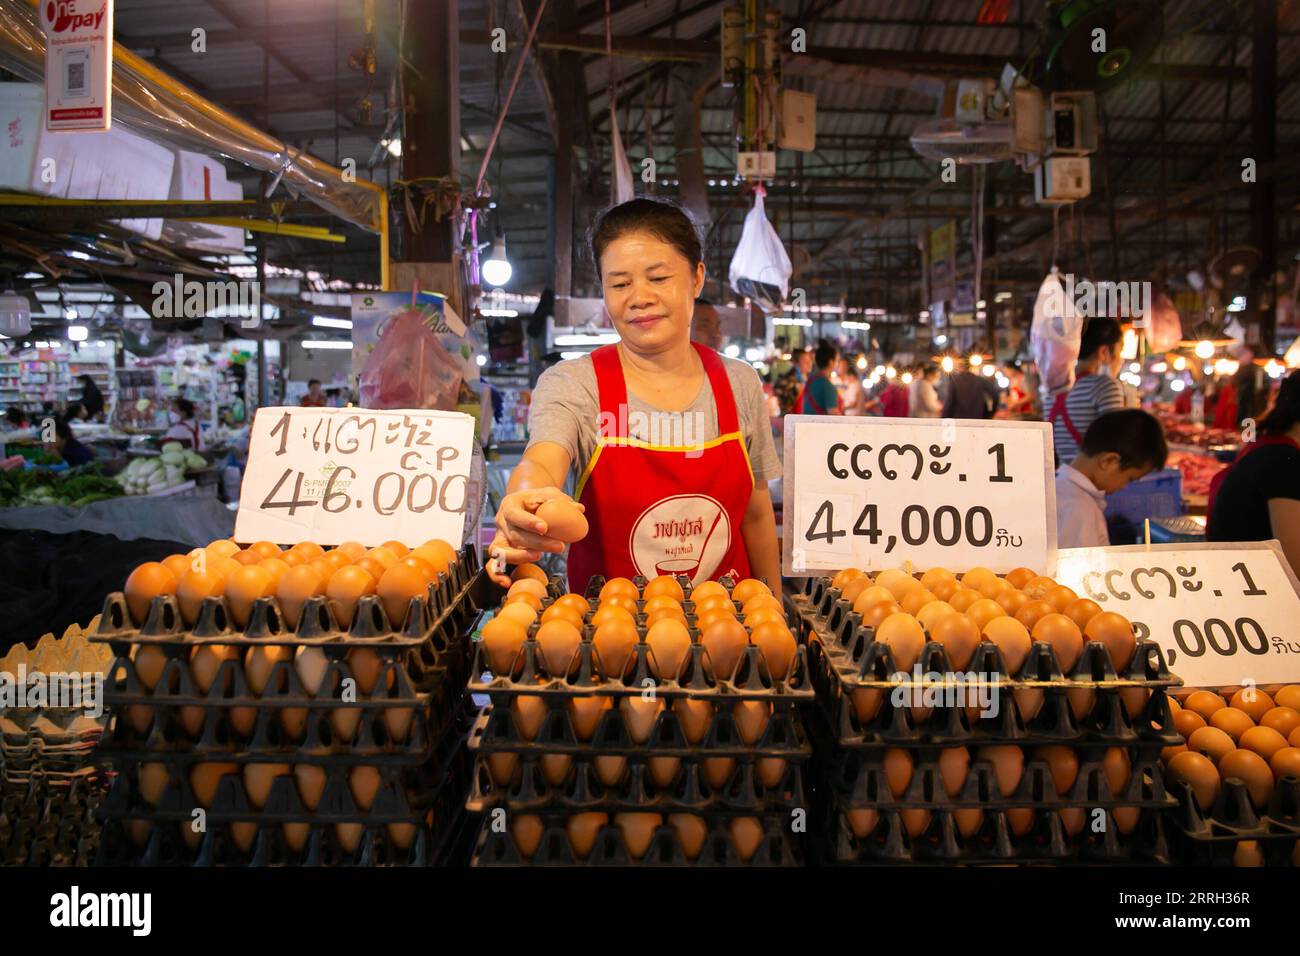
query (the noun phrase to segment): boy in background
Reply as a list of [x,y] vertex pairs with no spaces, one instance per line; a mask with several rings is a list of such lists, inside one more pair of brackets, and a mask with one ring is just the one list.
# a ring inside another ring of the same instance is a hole
[[1089,425],[1081,443],[1079,453],[1071,462],[1061,465],[1056,476],[1058,548],[1106,546],[1110,544],[1104,512],[1106,495],[1116,492],[1155,469],[1163,467],[1168,454],[1162,426],[1151,414],[1139,409],[1123,409],[1102,414]]

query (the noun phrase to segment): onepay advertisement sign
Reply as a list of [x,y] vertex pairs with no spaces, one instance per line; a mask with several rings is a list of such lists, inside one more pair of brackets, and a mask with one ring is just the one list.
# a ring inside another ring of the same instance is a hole
[[40,18],[46,41],[45,83],[46,129],[52,131],[102,131],[111,128],[111,83],[113,48],[113,0],[44,0],[40,4]]

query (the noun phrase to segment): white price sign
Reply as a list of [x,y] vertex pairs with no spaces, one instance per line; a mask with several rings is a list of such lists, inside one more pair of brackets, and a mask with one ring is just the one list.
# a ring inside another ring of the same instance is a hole
[[235,528],[235,539],[246,542],[265,540],[287,545],[309,540],[325,546],[354,540],[370,547],[394,539],[413,547],[434,537],[458,546],[463,537],[474,426],[472,417],[459,413],[429,410],[374,410],[354,408],[271,407],[259,409],[252,425],[249,452]]
[[104,131],[111,127],[111,109],[114,0],[39,0],[40,20],[46,43],[45,76],[46,128],[51,131],[70,130]]
[[1258,685],[1300,681],[1300,586],[1275,541],[1066,549],[1059,552],[1056,579],[1105,609],[1129,617],[1139,635],[1158,642],[1169,666],[1190,687],[1218,687],[1253,681]]
[[784,574],[815,574],[851,566],[866,570],[903,567],[906,561],[921,569],[942,565],[957,572],[981,565],[1002,573],[1021,566],[1050,571],[1056,550],[1055,494],[1051,433],[1048,423],[809,416],[785,417],[784,480]]

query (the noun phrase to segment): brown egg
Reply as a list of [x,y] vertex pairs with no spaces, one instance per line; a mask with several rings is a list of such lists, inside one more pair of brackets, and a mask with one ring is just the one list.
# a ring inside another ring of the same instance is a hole
[[194,764],[190,770],[190,785],[196,801],[202,808],[209,808],[215,798],[221,779],[230,774],[239,774],[238,764],[226,762],[205,762]]
[[696,860],[699,856],[708,833],[708,827],[703,818],[692,814],[679,813],[668,815],[668,824],[675,828],[678,840],[681,845],[684,856],[689,860]]
[[691,642],[690,634],[685,625],[677,620],[669,618],[657,622],[648,630],[646,640],[651,652],[650,663],[652,671],[661,679],[675,680],[686,660]]
[[592,609],[586,598],[579,594],[573,593],[566,593],[556,599],[555,604],[567,607],[577,612],[583,618]]
[[563,677],[567,672],[581,643],[582,637],[579,628],[565,620],[552,620],[541,625],[537,632],[536,639],[548,674],[554,677]]
[[292,567],[281,576],[276,586],[276,599],[288,628],[297,628],[303,604],[311,597],[323,594],[325,583],[314,569],[307,566]]
[[295,567],[304,565],[308,563],[308,558],[300,552],[290,550],[281,552],[279,559],[290,567]]
[[1085,824],[1087,817],[1085,811],[1081,808],[1065,808],[1057,812],[1067,833],[1072,836],[1080,832]]
[[663,620],[674,620],[686,627],[687,621],[685,614],[679,607],[673,608],[661,607],[646,615],[646,625],[647,631]]
[[1174,727],[1185,740],[1196,730],[1206,726],[1205,719],[1195,712],[1188,710],[1182,710],[1174,716]]
[[602,605],[592,614],[591,621],[593,627],[598,628],[603,624],[612,620],[620,620],[627,624],[635,630],[636,621],[632,612],[623,607]]
[[514,778],[518,765],[518,754],[510,753],[488,753],[486,757],[486,764],[490,778],[498,786],[507,786]]
[[173,554],[163,559],[160,563],[173,574],[177,582],[183,574],[190,570],[192,566],[193,560],[189,555],[183,554]]
[[1061,611],[1086,633],[1086,627],[1092,619],[1103,612],[1099,605],[1086,598],[1078,598]]
[[1261,809],[1266,806],[1273,790],[1274,780],[1267,761],[1260,754],[1248,749],[1237,749],[1223,757],[1218,766],[1218,773],[1222,780],[1238,779],[1245,785],[1250,795],[1251,801],[1256,809]]
[[741,741],[747,746],[753,746],[762,738],[770,721],[772,705],[766,701],[758,700],[756,701],[740,701],[734,705],[732,713]]
[[746,618],[762,610],[767,609],[773,610],[779,614],[784,615],[784,608],[779,598],[767,593],[762,593],[752,597],[742,606],[742,613]]
[[968,666],[981,639],[981,631],[971,616],[954,613],[942,617],[930,630],[931,638],[943,645],[948,655],[950,664],[954,671],[964,671]]
[[797,645],[793,635],[783,622],[767,621],[753,628],[749,639],[760,651],[767,664],[769,673],[774,681],[784,681],[789,674],[797,652]]
[[1259,722],[1260,726],[1270,728],[1287,737],[1300,725],[1300,713],[1288,706],[1276,706],[1265,713]]
[[153,598],[160,595],[176,593],[178,582],[176,575],[165,564],[157,562],[147,562],[136,567],[128,577],[124,587],[124,593],[132,621],[138,626],[143,625]]
[[[850,604],[854,604],[862,593],[877,588],[868,576],[864,575],[846,583],[841,590],[840,598]],[[879,588],[883,591],[887,589]]]
[[[537,580],[544,584],[548,583],[549,579],[545,571],[540,567],[533,563],[525,563],[515,567],[511,573],[511,577],[512,581],[517,581],[523,578],[532,578]],[[416,549],[417,552],[422,549]]]
[[889,647],[893,656],[895,671],[910,671],[924,648],[926,640],[924,632],[914,617],[903,613],[895,613],[884,619],[876,629],[875,639]]
[[939,755],[938,764],[945,791],[949,797],[957,797],[964,788],[968,773],[969,759],[969,751],[964,747],[949,747],[942,750]]
[[995,573],[986,567],[975,567],[961,575],[960,580],[963,587],[982,593],[982,588],[999,579]]
[[873,605],[861,612],[861,619],[863,626],[877,628],[887,618],[896,614],[902,613],[901,608],[896,602],[888,601]]
[[730,680],[734,674],[741,658],[749,642],[749,638],[743,626],[733,619],[723,619],[713,623],[702,633],[700,641],[709,659],[715,680]]
[[1032,753],[1032,759],[1043,761],[1047,764],[1058,796],[1064,798],[1074,786],[1078,774],[1079,760],[1073,749],[1063,745],[1037,746]]
[[562,788],[569,776],[572,766],[572,757],[568,755],[561,755],[549,754],[541,757],[539,763],[543,778],[551,787]]
[[662,700],[652,699],[647,700],[639,697],[624,697],[619,700],[619,708],[629,735],[635,743],[644,744],[652,732],[661,712],[664,708]]
[[291,771],[290,764],[270,763],[250,763],[243,766],[243,775],[245,790],[254,809],[261,809],[269,798],[271,789],[277,777],[289,775]]
[[1276,779],[1280,780],[1284,777],[1290,777],[1300,779],[1300,748],[1293,746],[1288,746],[1276,750],[1270,759],[1270,768]]
[[639,639],[635,625],[630,620],[613,617],[605,620],[596,627],[593,637],[594,650],[599,659],[599,665],[604,676],[611,679],[621,679],[632,651]]
[[543,607],[543,603],[542,599],[533,594],[525,592],[520,592],[512,596],[507,597],[505,603],[507,605],[518,603],[524,604],[536,612],[541,612]]
[[273,596],[275,592],[275,582],[270,573],[257,565],[242,567],[227,578],[225,586],[225,597],[235,623],[241,627],[246,626],[250,617],[253,603],[261,598]]
[[249,550],[241,550],[234,553],[231,557],[235,562],[241,566],[257,565],[262,560],[262,556],[256,552]]
[[654,785],[661,789],[670,789],[674,784],[681,768],[681,758],[674,757],[668,758],[658,757],[647,760],[647,768]]
[[[1234,741],[1238,741],[1244,733],[1255,726],[1249,715],[1236,708],[1222,707],[1212,712],[1208,724],[1226,732]],[[1201,715],[1195,711],[1185,709],[1184,713],[1195,713],[1199,716]]]
[[958,613],[945,601],[937,600],[927,604],[915,615],[919,623],[932,633],[935,625],[942,617]]
[[724,789],[735,767],[735,760],[731,758],[703,758],[702,763],[703,775],[706,782],[712,789],[720,791]]
[[763,838],[763,830],[761,822],[756,817],[736,817],[731,822],[729,830],[733,845],[740,860],[747,863],[755,854]]
[[695,744],[700,742],[707,732],[713,718],[714,711],[712,705],[706,701],[698,701],[687,698],[677,698],[672,705],[673,711],[682,727],[683,733],[689,743]]
[[953,812],[953,818],[960,834],[967,838],[978,832],[983,822],[983,812],[979,810],[969,810],[958,810]]
[[548,593],[546,584],[533,578],[523,578],[512,584],[507,593],[507,599],[511,598],[520,593],[529,593],[544,601]]
[[1257,688],[1243,688],[1236,691],[1231,698],[1230,705],[1246,713],[1257,723],[1276,705],[1270,696],[1261,689]]
[[204,598],[220,596],[224,590],[226,577],[215,570],[210,561],[207,569],[202,571],[190,570],[181,578],[176,587],[176,594],[182,617],[186,624],[194,625]]
[[[1184,707],[1198,713],[1207,720],[1218,710],[1227,706],[1220,695],[1211,691],[1199,690],[1189,695],[1183,703]],[[1252,717],[1251,722],[1255,723]]]
[[289,565],[279,558],[265,558],[257,565],[271,575],[274,588],[278,589],[279,581],[290,569]]
[[1017,611],[1014,617],[1032,631],[1038,620],[1049,614],[1054,613],[1050,605],[1043,600],[1031,599]]
[[1300,712],[1300,684],[1294,684],[1283,687],[1274,694],[1274,702],[1276,706],[1284,706]]
[[981,587],[977,589],[985,599],[995,600],[1006,592],[1017,590],[1004,580],[1000,578],[995,577],[991,580],[983,583]]
[[864,726],[870,723],[878,712],[884,696],[883,691],[866,688],[860,688],[851,691],[851,702],[858,720]]
[[964,613],[972,604],[984,598],[979,592],[970,588],[960,587],[947,598],[948,603],[959,613]]
[[660,598],[668,598],[678,605],[686,598],[680,583],[676,578],[670,575],[662,575],[649,580],[645,586],[642,597],[647,603],[647,609],[650,602]]
[[1288,737],[1288,742],[1290,746],[1296,747],[1300,747],[1300,726],[1292,731]]
[[720,582],[709,580],[693,586],[689,597],[698,607],[701,602],[707,599],[720,597],[729,601],[730,597],[726,589]]
[[998,594],[995,600],[1002,609],[1006,615],[1013,616],[1031,599],[1021,591],[1010,587]]
[[933,585],[948,581],[956,581],[956,577],[952,572],[945,568],[941,567],[936,567],[928,570],[921,576],[920,581],[922,587],[929,590],[933,590]]
[[695,608],[697,617],[718,613],[724,613],[733,618],[738,615],[734,603],[727,596],[712,595],[697,602]]
[[867,809],[850,810],[843,811],[845,818],[854,836],[860,839],[867,837],[874,831],[879,821],[879,814],[877,810]]
[[354,563],[361,558],[367,553],[366,547],[360,543],[355,541],[347,541],[337,546],[334,550],[346,555],[350,562]]
[[926,589],[920,587],[907,593],[899,602],[901,607],[905,613],[915,616],[918,611],[927,604],[937,601],[939,599]]
[[1265,866],[1265,857],[1258,841],[1250,840],[1243,840],[1238,842],[1234,848],[1232,865],[1236,867],[1251,868]]
[[1008,617],[1000,617],[989,621],[982,629],[983,638],[996,645],[1000,651],[1009,676],[1018,674],[1032,648],[1032,640],[1026,627],[1016,619]]
[[223,557],[229,557],[240,550],[239,545],[235,542],[229,539],[217,539],[208,544],[205,549],[211,555]]
[[909,837],[915,838],[924,833],[929,826],[932,819],[932,811],[924,809],[905,809],[900,811],[900,819]]
[[375,593],[376,580],[359,566],[351,565],[335,571],[326,586],[325,593],[339,626],[344,629],[350,628],[355,614],[357,604],[362,596]]
[[1277,731],[1265,726],[1257,726],[1248,729],[1242,733],[1237,742],[1238,747],[1258,753],[1265,761],[1271,760],[1273,754],[1287,746],[1287,739]]
[[763,581],[753,578],[747,578],[736,584],[731,593],[732,599],[743,606],[749,599],[755,595],[763,593],[771,594],[771,589]]
[[1053,588],[1057,587],[1057,582],[1052,578],[1040,575],[1035,577],[1020,588],[1033,600],[1045,600],[1046,596]]
[[1103,772],[1112,796],[1117,798],[1123,795],[1129,783],[1131,776],[1131,762],[1125,749],[1120,747],[1112,747],[1107,749],[1103,757]]
[[448,567],[456,562],[458,557],[457,549],[447,542],[440,539],[430,539],[411,552],[429,562],[435,569],[438,574],[442,574]]
[[657,828],[663,825],[662,815],[655,813],[619,813],[614,816],[614,823],[621,832],[631,857],[639,860],[647,851]]
[[983,597],[969,606],[964,613],[976,626],[977,630],[981,630],[990,621],[999,617],[1005,616],[1005,611],[997,602]]
[[527,637],[527,628],[518,621],[498,614],[483,627],[482,634],[483,647],[493,674],[499,676],[509,676],[515,661]]
[[999,791],[1003,797],[1008,797],[1015,792],[1019,785],[1023,773],[1024,757],[1020,747],[1013,745],[990,745],[979,748],[974,759],[990,762],[998,785]]
[[1043,599],[1058,613],[1062,613],[1078,600],[1078,595],[1069,587],[1062,585],[1058,585],[1047,591]]
[[346,553],[336,550],[325,553],[319,560],[321,562],[332,570],[337,570],[353,563]]
[[363,559],[368,558],[381,564],[385,569],[398,563],[401,555],[385,546],[381,545],[368,551]]
[[696,615],[695,624],[695,630],[701,634],[706,631],[714,624],[720,621],[737,621],[734,616],[718,609],[714,609],[705,613]]
[[1053,612],[1045,615],[1036,622],[1031,633],[1033,640],[1045,642],[1053,648],[1062,673],[1069,674],[1078,661],[1083,649],[1083,638],[1076,624],[1063,614]]
[[638,613],[637,599],[625,595],[615,594],[606,598],[601,601],[601,608],[610,607],[622,608],[633,614]]
[[845,568],[834,575],[831,582],[831,587],[840,590],[848,583],[853,580],[868,576],[861,570],[854,568]]
[[876,585],[871,585],[860,592],[853,601],[853,609],[860,614],[870,607],[883,602],[895,603],[892,593],[886,588]]
[[890,591],[896,601],[901,604],[903,598],[910,592],[923,589],[920,582],[903,571],[895,569],[887,569],[880,572],[875,579],[875,584]]
[[1018,589],[1023,589],[1026,584],[1038,576],[1037,573],[1027,568],[1020,567],[1008,572],[1005,576],[1005,580],[1014,587]]
[[585,858],[591,850],[601,829],[609,823],[608,815],[600,812],[577,813],[569,817],[565,824],[565,830],[575,855],[580,858]]
[[599,601],[602,603],[612,596],[619,595],[629,597],[635,600],[640,597],[636,584],[627,578],[619,577],[607,579],[599,593]]
[[1187,746],[1188,750],[1204,755],[1216,764],[1225,755],[1236,749],[1234,741],[1223,731],[1215,727],[1205,726],[1195,729],[1187,739]]
[[1220,789],[1220,775],[1214,764],[1203,755],[1187,751],[1176,755],[1166,763],[1166,778],[1171,784],[1176,781],[1186,781],[1191,787],[1197,804],[1202,811],[1208,811],[1214,803]]
[[625,757],[599,757],[594,757],[593,764],[598,780],[606,787],[618,787],[626,772],[627,761]]
[[497,617],[508,620],[512,620],[526,631],[537,618],[537,612],[522,601],[516,601],[503,607],[497,611]]
[[947,602],[961,587],[960,583],[954,577],[937,581],[930,585],[926,586],[939,600]]
[[588,534],[589,526],[584,513],[576,503],[566,498],[554,498],[543,503],[535,512],[537,518],[546,524],[545,536],[569,544],[582,540]]
[[1161,748],[1160,757],[1161,763],[1167,765],[1176,756],[1181,753],[1189,752],[1189,748],[1184,744]]
[[547,712],[547,706],[543,698],[531,695],[520,695],[513,699],[510,706],[511,712],[521,736],[526,740],[533,740],[536,736],[545,720]]
[[745,616],[744,623],[752,630],[766,623],[775,623],[783,626],[787,623],[783,612],[769,607],[765,607]]
[[900,798],[907,790],[910,784],[914,770],[914,763],[911,753],[901,748],[890,748],[885,751],[882,762],[882,766],[888,788],[893,797]]
[[1092,616],[1088,621],[1084,631],[1085,639],[1090,642],[1097,641],[1105,645],[1113,667],[1119,673],[1123,673],[1128,667],[1136,650],[1136,638],[1130,621],[1121,615],[1111,612],[1101,612]]
[[581,633],[584,623],[584,615],[569,604],[553,603],[541,613],[540,621],[543,625],[552,621],[560,620],[570,624]]
[[137,773],[137,787],[142,798],[151,806],[156,807],[160,802],[170,780],[170,772],[164,763],[140,763]]

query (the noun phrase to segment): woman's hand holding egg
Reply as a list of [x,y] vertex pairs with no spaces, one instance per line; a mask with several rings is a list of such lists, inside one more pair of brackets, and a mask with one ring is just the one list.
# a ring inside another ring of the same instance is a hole
[[[510,565],[537,561],[543,553],[561,553],[567,544],[585,537],[587,530],[583,507],[554,486],[516,491],[503,497],[496,516],[497,532],[488,552],[493,556],[502,556]],[[489,561],[489,575],[498,583],[508,587],[510,580],[503,567],[499,568]],[[541,513],[537,513],[549,502],[560,502]]]

